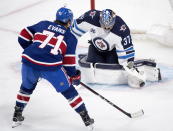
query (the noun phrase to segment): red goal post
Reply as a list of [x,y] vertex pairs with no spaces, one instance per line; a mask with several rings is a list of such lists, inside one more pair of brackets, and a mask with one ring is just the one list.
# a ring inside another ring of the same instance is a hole
[[90,4],[91,10],[95,9],[95,0],[90,0]]

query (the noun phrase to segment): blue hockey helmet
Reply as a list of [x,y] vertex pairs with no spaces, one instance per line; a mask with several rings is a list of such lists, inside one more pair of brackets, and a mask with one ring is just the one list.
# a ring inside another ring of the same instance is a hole
[[116,15],[115,12],[110,9],[105,9],[101,11],[100,14],[100,20],[99,20],[101,27],[102,27],[107,30],[113,29],[111,28],[113,27],[115,23],[115,19]]
[[73,12],[69,9],[65,7],[61,7],[63,8],[58,9],[56,15],[56,20],[57,20],[64,23],[68,23],[69,20],[72,24],[73,18]]

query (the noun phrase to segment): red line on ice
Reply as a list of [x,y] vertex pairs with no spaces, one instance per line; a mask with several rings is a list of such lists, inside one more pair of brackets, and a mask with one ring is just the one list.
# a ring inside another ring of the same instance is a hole
[[2,15],[0,15],[0,18],[3,18],[16,13],[20,12],[24,10],[32,7],[40,4],[46,1],[42,0],[41,0],[37,2],[31,4],[18,9],[12,11]]

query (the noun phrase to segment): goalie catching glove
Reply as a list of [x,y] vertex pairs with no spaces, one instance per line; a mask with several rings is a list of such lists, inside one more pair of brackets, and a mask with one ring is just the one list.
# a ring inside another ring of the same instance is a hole
[[145,75],[144,72],[140,71],[138,71],[138,69],[134,67],[134,63],[133,62],[129,62],[125,65],[123,65],[124,68],[127,73],[128,81],[129,86],[135,88],[139,88],[144,86],[146,81]]
[[78,86],[80,84],[81,78],[81,71],[80,70],[76,70],[76,75],[75,76],[71,76],[70,78],[70,82],[74,85]]

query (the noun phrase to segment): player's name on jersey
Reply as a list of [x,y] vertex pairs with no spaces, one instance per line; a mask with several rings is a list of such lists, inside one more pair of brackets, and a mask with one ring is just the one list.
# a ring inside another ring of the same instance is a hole
[[49,31],[50,30],[58,32],[62,34],[65,34],[65,30],[56,26],[50,25],[48,27]]

